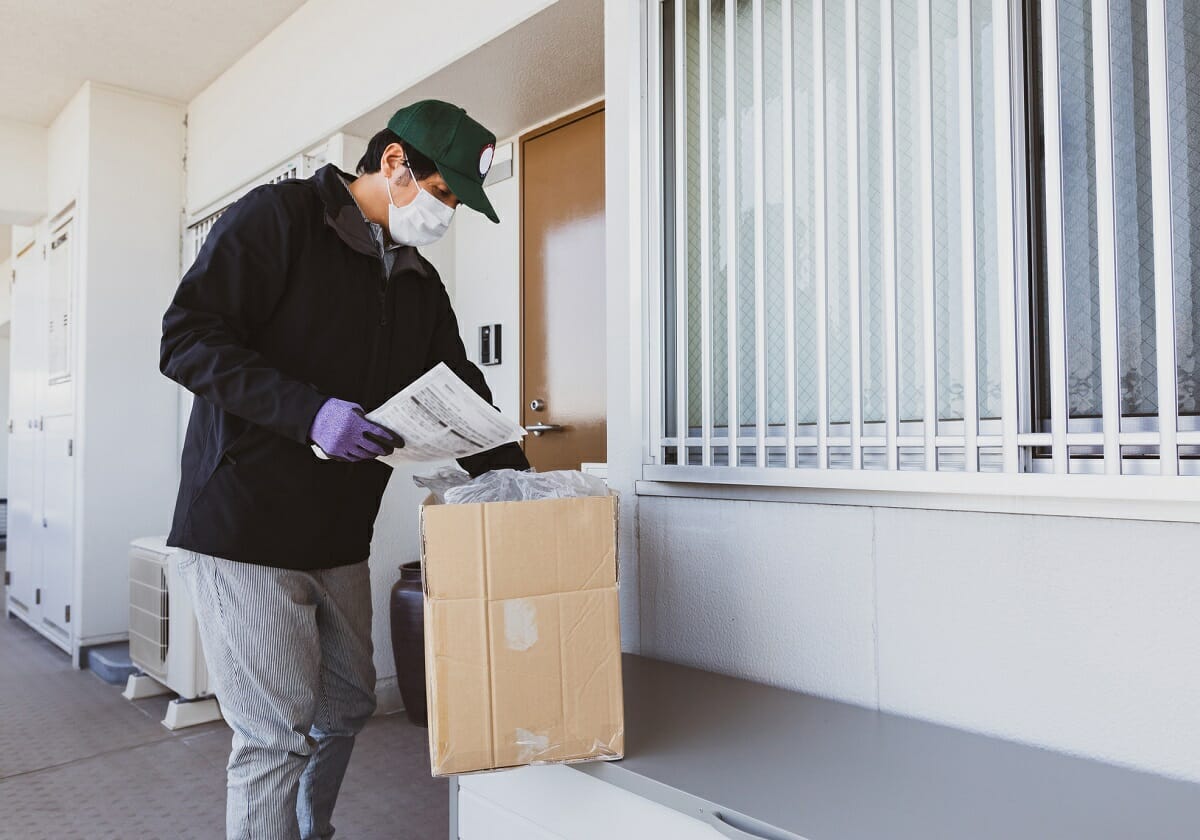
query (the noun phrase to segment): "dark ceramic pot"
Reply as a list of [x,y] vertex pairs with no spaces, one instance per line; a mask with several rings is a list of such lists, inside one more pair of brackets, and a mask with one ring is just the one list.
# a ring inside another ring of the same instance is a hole
[[425,682],[422,573],[419,560],[401,565],[401,577],[392,588],[390,604],[391,633],[398,685],[409,721],[420,726],[427,726],[427,712]]

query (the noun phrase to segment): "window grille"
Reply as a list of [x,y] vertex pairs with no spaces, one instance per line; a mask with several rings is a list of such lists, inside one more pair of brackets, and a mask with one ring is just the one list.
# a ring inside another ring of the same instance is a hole
[[277,184],[285,180],[299,177],[303,167],[306,176],[311,173],[307,158],[298,155],[267,175],[245,186],[217,204],[215,209],[211,208],[189,225],[185,239],[186,259],[188,266],[197,257],[205,240],[217,221],[234,202],[255,187],[268,184]]
[[661,149],[663,285],[658,290],[651,453],[655,464],[707,467],[1140,474],[1200,474],[1200,6],[1186,0],[799,0],[666,0],[654,18],[660,60],[651,76],[661,121],[651,147]]

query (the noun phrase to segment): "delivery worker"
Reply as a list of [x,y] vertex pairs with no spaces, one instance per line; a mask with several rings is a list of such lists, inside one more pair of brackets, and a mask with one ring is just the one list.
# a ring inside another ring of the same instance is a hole
[[[467,358],[451,303],[434,267],[416,250],[444,235],[460,202],[499,222],[482,186],[492,160],[496,137],[457,106],[429,99],[403,108],[370,142],[353,178],[328,164],[310,178],[256,188],[219,218],[164,315],[160,369],[196,395],[185,439],[179,492],[168,544],[180,548],[179,570],[192,593],[208,668],[233,737],[227,782],[228,838],[329,838],[334,833],[330,818],[357,733],[375,709],[370,580],[368,563],[374,523],[391,469],[374,458],[404,444],[394,433],[365,419],[364,414],[442,361],[485,399],[492,399],[481,373]],[[529,468],[520,446],[509,444],[459,461],[473,476],[495,468]],[[321,461],[310,448],[314,442],[331,457]]]

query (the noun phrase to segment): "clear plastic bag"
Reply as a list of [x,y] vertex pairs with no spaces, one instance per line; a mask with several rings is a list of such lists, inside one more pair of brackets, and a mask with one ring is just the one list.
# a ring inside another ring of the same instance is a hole
[[413,481],[415,485],[429,490],[439,503],[446,503],[445,493],[450,489],[464,485],[472,480],[470,474],[455,467],[447,466],[439,469],[432,474],[423,476],[413,475]]
[[608,495],[608,488],[603,479],[577,471],[564,470],[541,473],[504,469],[486,473],[466,483],[447,489],[444,494],[444,503],[453,504],[504,501],[520,501],[542,499]]

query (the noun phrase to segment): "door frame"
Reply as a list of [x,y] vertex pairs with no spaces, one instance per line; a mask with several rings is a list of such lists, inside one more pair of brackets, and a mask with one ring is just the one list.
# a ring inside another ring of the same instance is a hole
[[518,187],[519,245],[518,304],[519,321],[518,328],[518,375],[519,409],[518,422],[522,421],[526,409],[525,352],[525,329],[527,322],[525,315],[525,269],[526,265],[525,238],[526,226],[525,201],[526,143],[561,128],[605,110],[605,99],[601,98],[577,110],[528,131],[518,136]]

